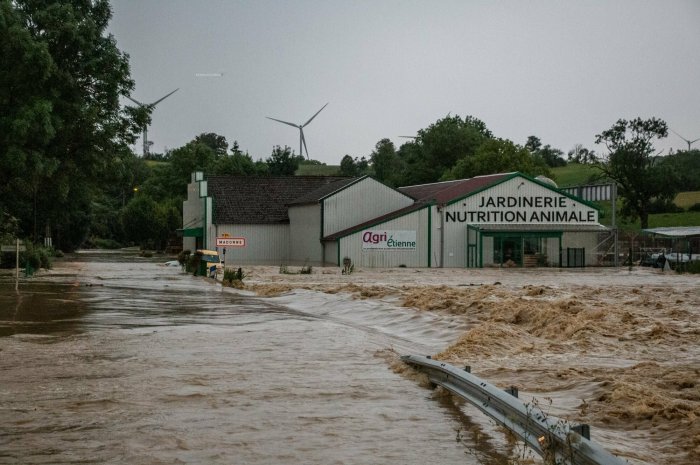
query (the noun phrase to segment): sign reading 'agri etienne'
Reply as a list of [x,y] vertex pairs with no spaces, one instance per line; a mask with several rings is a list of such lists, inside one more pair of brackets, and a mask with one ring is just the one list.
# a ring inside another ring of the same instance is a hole
[[404,230],[365,230],[362,234],[363,249],[379,249],[402,250],[409,250],[416,249],[416,231]]

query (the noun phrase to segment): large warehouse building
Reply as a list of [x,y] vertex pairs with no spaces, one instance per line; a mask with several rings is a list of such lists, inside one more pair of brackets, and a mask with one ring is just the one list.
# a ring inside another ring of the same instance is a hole
[[598,246],[608,230],[598,222],[598,210],[591,204],[565,193],[548,183],[517,173],[507,173],[393,189],[368,176],[357,178],[327,177],[246,177],[214,176],[206,178],[198,171],[188,186],[188,196],[183,205],[183,245],[185,249],[208,248],[226,249],[227,264],[274,264],[342,265],[346,258],[359,267],[473,267],[588,266],[597,264]]

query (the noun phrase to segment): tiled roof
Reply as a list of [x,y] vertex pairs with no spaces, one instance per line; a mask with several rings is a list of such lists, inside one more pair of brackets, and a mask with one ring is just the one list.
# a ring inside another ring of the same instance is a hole
[[352,178],[329,176],[254,177],[228,176],[209,176],[207,179],[208,195],[214,198],[214,222],[218,224],[276,224],[289,222],[287,205],[300,198],[323,187],[342,181],[347,181]]
[[504,178],[510,176],[515,173],[501,173],[492,175],[478,176],[468,179],[402,187],[398,189],[405,194],[422,201],[433,201],[442,204],[447,203],[453,200],[467,195],[473,192],[495,183]]
[[313,203],[317,202],[328,195],[333,193],[355,182],[361,178],[344,178],[324,185],[310,192],[305,194],[289,203],[291,205],[295,205]]

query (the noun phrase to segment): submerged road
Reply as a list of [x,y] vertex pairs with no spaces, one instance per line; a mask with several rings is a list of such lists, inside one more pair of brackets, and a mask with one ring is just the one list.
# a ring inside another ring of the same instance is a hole
[[416,315],[412,311],[334,297],[335,301],[306,292],[276,300],[241,296],[203,279],[132,256],[86,256],[71,265],[76,273],[56,274],[21,285],[18,295],[9,279],[0,283],[0,463],[44,464],[107,463],[173,464],[256,464],[281,463],[354,464],[496,463],[504,458],[492,445],[503,442],[500,435],[494,441],[449,401],[434,397],[432,392],[390,370],[386,349],[423,351],[437,349],[456,333],[446,322]]

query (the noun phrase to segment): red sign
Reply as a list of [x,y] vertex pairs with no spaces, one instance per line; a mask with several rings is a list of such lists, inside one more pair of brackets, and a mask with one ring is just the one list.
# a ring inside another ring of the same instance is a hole
[[243,237],[216,237],[216,247],[246,247],[246,239]]

